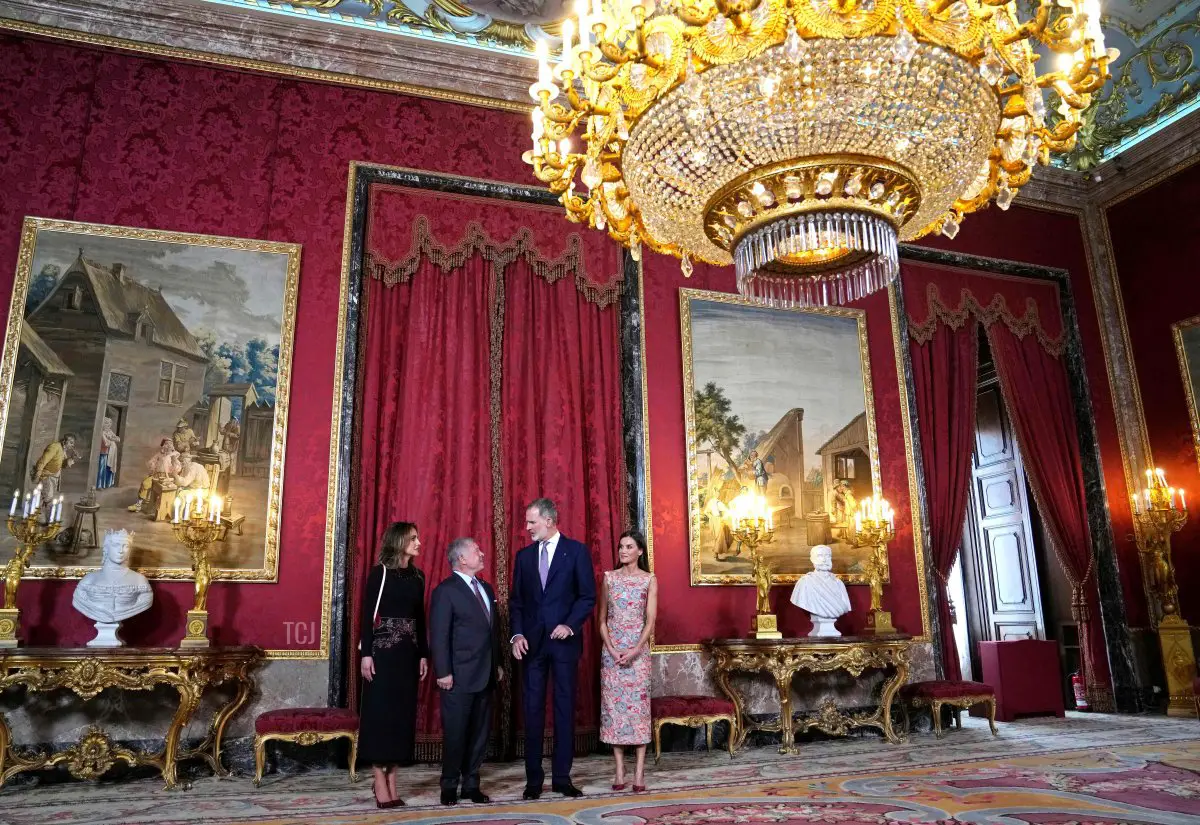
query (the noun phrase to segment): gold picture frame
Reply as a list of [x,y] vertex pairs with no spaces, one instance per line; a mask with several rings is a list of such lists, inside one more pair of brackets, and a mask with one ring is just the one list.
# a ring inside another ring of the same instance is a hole
[[[102,534],[108,528],[134,532],[132,565],[152,579],[187,580],[193,576],[187,549],[174,539],[166,514],[184,476],[182,452],[204,469],[203,477],[232,503],[228,528],[212,550],[214,577],[230,581],[273,582],[278,580],[280,514],[301,247],[297,244],[27,217],[24,222],[0,370],[0,485],[30,490],[49,444],[67,444],[54,485],[64,498],[61,537],[37,550],[24,575],[35,578],[78,578],[100,565]],[[167,472],[152,472],[149,464],[157,450],[179,453]],[[8,557],[15,542],[0,535],[0,558]],[[174,428],[162,423],[177,416]]]
[[[1200,393],[1200,315],[1171,324],[1171,329],[1184,387],[1190,422],[1199,465],[1200,465],[1200,407],[1197,402],[1197,397]],[[1189,358],[1188,350],[1190,344],[1192,348],[1194,357]]]
[[[725,503],[744,489],[756,488],[768,498],[776,518],[776,540],[766,547],[776,582],[792,583],[811,568],[807,548],[824,543],[834,548],[834,572],[848,584],[868,583],[863,567],[871,548],[854,548],[842,539],[862,497],[881,494],[880,465],[864,311],[847,307],[770,309],[730,293],[680,289],[680,302],[689,519],[690,577],[692,585],[753,584],[748,554],[739,554],[714,515],[711,502],[718,498]],[[793,366],[761,353],[754,358],[773,373],[745,381],[745,372],[725,350],[737,346],[744,355],[764,335],[796,357],[805,345],[796,342],[804,338],[826,355],[835,352],[843,374],[819,376],[789,399],[774,400],[782,378],[802,379]],[[815,422],[822,444],[814,451],[805,451],[805,400],[827,399],[828,411],[819,406]],[[753,412],[747,428],[738,415],[738,405]],[[731,397],[725,396],[725,383],[735,387]],[[732,434],[726,425],[732,415],[734,419]]]

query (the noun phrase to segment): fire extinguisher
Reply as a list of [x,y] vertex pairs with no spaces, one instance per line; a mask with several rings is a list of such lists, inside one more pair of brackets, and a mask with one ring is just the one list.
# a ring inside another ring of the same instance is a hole
[[1077,710],[1086,711],[1091,710],[1087,699],[1085,683],[1083,677],[1078,671],[1071,675],[1071,681],[1075,698],[1075,706]]

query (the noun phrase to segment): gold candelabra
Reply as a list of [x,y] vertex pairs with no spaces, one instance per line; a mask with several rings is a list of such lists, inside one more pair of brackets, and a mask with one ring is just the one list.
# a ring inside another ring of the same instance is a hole
[[192,609],[187,612],[185,636],[179,645],[183,647],[209,647],[207,599],[208,590],[212,580],[212,573],[208,556],[210,545],[221,536],[224,501],[217,495],[209,496],[207,490],[201,490],[196,493],[182,491],[176,494],[172,527],[175,538],[189,549],[195,584],[195,595]]
[[780,639],[783,635],[779,632],[777,617],[770,611],[769,592],[772,582],[772,570],[760,551],[761,546],[772,542],[774,538],[773,520],[765,498],[757,493],[743,492],[732,501],[725,514],[733,539],[749,548],[752,561],[752,573],[757,591],[756,614],[751,630],[753,637],[760,639]]
[[868,578],[871,594],[871,605],[866,632],[877,634],[890,634],[898,632],[892,623],[891,613],[882,608],[882,598],[884,577],[888,568],[886,552],[886,545],[895,537],[894,512],[885,498],[866,497],[860,504],[859,510],[855,516],[855,530],[849,541],[855,548],[872,547],[871,553],[863,566]]
[[1189,625],[1180,615],[1178,588],[1171,556],[1171,535],[1181,530],[1187,520],[1188,514],[1184,490],[1168,486],[1163,470],[1146,470],[1146,487],[1132,497],[1137,542],[1151,619],[1156,625],[1168,688],[1168,716],[1196,716],[1192,683],[1197,670]]
[[0,612],[0,648],[18,647],[19,615],[16,599],[19,586],[30,558],[39,546],[55,537],[61,529],[62,496],[50,500],[48,509],[42,498],[41,487],[37,486],[32,493],[23,493],[15,489],[7,522],[8,531],[18,541],[18,546],[4,571],[4,602]]

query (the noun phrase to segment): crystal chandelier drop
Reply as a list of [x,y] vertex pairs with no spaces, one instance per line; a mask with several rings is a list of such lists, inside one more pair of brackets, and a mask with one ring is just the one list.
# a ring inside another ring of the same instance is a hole
[[[887,285],[898,273],[898,243],[938,231],[953,239],[963,216],[994,201],[1005,210],[1036,164],[1073,147],[1083,111],[1106,80],[1116,50],[1105,51],[1098,0],[1033,0],[1031,15],[1022,20],[1016,3],[999,0],[657,0],[577,0],[576,15],[563,21],[561,62],[551,66],[547,42],[538,41],[539,80],[529,89],[534,100],[532,148],[523,158],[559,197],[569,219],[607,232],[639,257],[642,246],[679,257],[688,276],[694,260],[735,267],[739,292],[770,305],[799,306],[846,303]],[[1037,44],[1055,63],[1039,70]],[[1046,90],[1057,111],[1048,117]]]

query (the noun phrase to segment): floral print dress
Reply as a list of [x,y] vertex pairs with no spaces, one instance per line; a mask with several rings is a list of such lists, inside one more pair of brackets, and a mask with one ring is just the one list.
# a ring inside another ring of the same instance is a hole
[[[607,650],[602,651],[601,668],[601,722],[600,737],[603,742],[615,745],[646,745],[651,738],[650,690],[651,684],[651,662],[649,650],[643,649],[633,660],[619,667]],[[612,646],[619,651],[632,648],[637,644],[645,624],[648,597],[652,576],[631,576],[609,571],[605,574],[607,586],[607,627]]]

